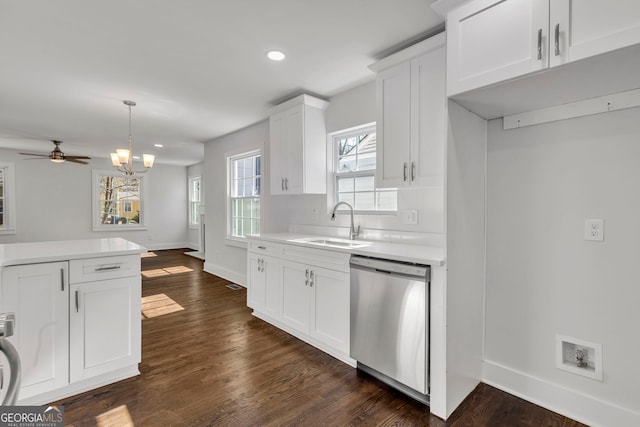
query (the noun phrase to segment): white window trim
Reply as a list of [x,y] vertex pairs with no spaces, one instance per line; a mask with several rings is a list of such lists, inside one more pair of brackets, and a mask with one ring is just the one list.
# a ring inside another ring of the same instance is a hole
[[92,170],[92,227],[93,231],[134,231],[147,230],[148,228],[146,211],[148,202],[148,182],[145,175],[136,175],[133,177],[140,179],[140,200],[141,204],[140,213],[140,224],[136,225],[116,224],[100,224],[99,217],[100,194],[99,193],[99,180],[101,176],[107,176],[122,177],[123,175],[112,170]]
[[11,235],[16,234],[17,230],[16,225],[16,213],[15,180],[15,165],[11,162],[0,162],[0,168],[4,170],[5,175],[4,178],[4,202],[3,206],[4,218],[4,225],[0,229],[0,235]]
[[263,197],[266,192],[265,184],[266,182],[265,163],[263,144],[257,147],[256,146],[225,152],[227,189],[226,194],[226,227],[225,244],[231,246],[247,248],[248,244],[245,237],[234,236],[231,234],[232,228],[231,224],[232,214],[231,198],[232,190],[231,169],[231,165],[233,160],[240,157],[245,157],[259,155],[261,156],[261,192],[260,196],[261,206],[261,212],[259,221],[262,232],[264,223],[263,214]]
[[[364,130],[371,129],[377,129],[377,121],[364,124],[332,132],[327,134],[327,156],[328,160],[327,164],[331,167],[330,172],[327,176],[327,214],[330,215],[337,201],[336,194],[336,180],[337,160],[335,151],[336,149],[334,139],[335,135],[347,136],[360,133]],[[397,216],[398,211],[366,210],[354,210],[354,215],[369,215],[392,216]],[[335,212],[339,215],[350,215],[349,209],[339,209]],[[375,180],[375,171],[374,178]]]
[[203,205],[203,182],[201,176],[192,176],[188,178],[188,213],[189,229],[199,229],[201,224],[194,224],[191,222],[192,216],[192,202],[191,198],[192,194],[191,192],[192,188],[192,182],[196,180],[200,180],[200,198],[199,205]]

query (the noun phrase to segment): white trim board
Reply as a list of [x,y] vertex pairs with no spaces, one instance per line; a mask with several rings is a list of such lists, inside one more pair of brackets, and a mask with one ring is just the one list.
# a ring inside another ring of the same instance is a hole
[[640,107],[640,88],[627,91],[574,102],[518,114],[504,116],[503,121],[503,129],[506,130],[545,123],[590,115],[636,107]]
[[594,427],[623,427],[640,425],[640,413],[619,406],[613,403],[604,401],[595,397],[584,394],[578,391],[513,369],[494,362],[485,360],[483,366],[483,382],[506,392],[575,420]]
[[205,261],[204,266],[204,271],[208,273],[219,277],[231,282],[242,286],[246,288],[247,279],[246,274],[241,274],[221,266]]

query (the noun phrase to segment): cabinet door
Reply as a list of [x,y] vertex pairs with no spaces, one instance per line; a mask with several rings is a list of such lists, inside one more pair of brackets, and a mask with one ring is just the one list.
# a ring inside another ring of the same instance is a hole
[[450,96],[476,88],[506,80],[548,67],[549,15],[549,0],[477,0],[466,4],[448,14],[447,19],[447,92]]
[[[606,2],[591,0],[552,0],[550,14],[550,31],[551,47],[550,60],[552,66],[592,56],[635,44],[640,42],[640,2],[636,0],[610,0]],[[556,52],[556,26],[558,48]]]
[[141,280],[139,276],[72,285],[70,296],[70,375],[71,381],[76,381],[140,363],[141,354]]
[[263,271],[265,283],[265,302],[264,307],[266,314],[278,320],[282,317],[283,297],[283,290],[282,267],[281,263],[278,259],[269,257],[263,257]]
[[276,195],[285,193],[284,181],[287,168],[287,160],[288,156],[285,135],[285,113],[281,113],[270,116],[270,131],[269,154],[270,193]]
[[249,253],[248,260],[248,279],[249,283],[247,295],[247,305],[257,311],[264,311],[266,298],[266,290],[265,273],[263,270],[263,257],[257,254]]
[[446,126],[445,107],[447,100],[445,90],[445,48],[441,47],[411,61],[411,83],[412,91],[411,124],[411,158],[410,177],[412,185],[423,186],[444,185],[444,151],[446,135],[445,130]]
[[350,332],[350,273],[341,272],[312,266],[310,285],[314,303],[312,309],[311,333],[314,338],[345,354],[349,354]]
[[305,334],[309,334],[309,313],[310,309],[309,286],[309,268],[297,263],[286,261],[282,261],[283,288],[282,311],[282,322],[287,325]]
[[404,63],[378,73],[376,82],[377,104],[377,124],[376,185],[380,188],[398,187],[409,185],[411,122],[410,110],[411,102],[410,72],[411,68],[409,63]]
[[14,312],[16,318],[14,336],[9,338],[16,348],[21,359],[22,379],[19,395],[21,399],[42,393],[69,384],[68,347],[68,294],[68,262],[57,262],[6,267],[2,270],[0,302],[0,312]]
[[298,105],[290,109],[285,112],[284,130],[286,142],[286,146],[287,166],[285,176],[285,194],[302,194],[304,189],[303,186],[303,170],[304,164],[303,160],[304,154],[303,150],[304,138],[304,105]]

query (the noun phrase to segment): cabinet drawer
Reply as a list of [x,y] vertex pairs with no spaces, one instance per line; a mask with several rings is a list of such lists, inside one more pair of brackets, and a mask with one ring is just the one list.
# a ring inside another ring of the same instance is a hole
[[71,284],[125,277],[135,276],[140,274],[140,255],[125,255],[119,256],[94,258],[75,260],[70,260],[70,278],[69,280]]
[[276,256],[282,256],[283,252],[283,248],[280,244],[265,241],[261,240],[249,240],[249,247],[248,245],[249,252],[252,252],[260,254],[266,254]]

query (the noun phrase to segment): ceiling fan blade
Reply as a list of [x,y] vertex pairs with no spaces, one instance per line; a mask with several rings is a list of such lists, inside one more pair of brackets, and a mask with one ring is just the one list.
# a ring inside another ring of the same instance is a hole
[[86,159],[91,159],[90,157],[86,156],[73,156],[65,155],[65,160],[69,160]]
[[84,164],[84,165],[88,164],[88,162],[81,160],[76,159],[78,158],[74,158],[71,156],[66,156],[65,159],[65,161],[67,161],[80,164]]
[[32,153],[20,153],[18,154],[25,155],[37,156],[44,157],[49,157],[49,154]]

